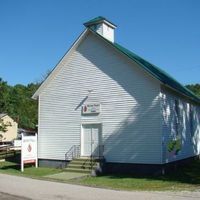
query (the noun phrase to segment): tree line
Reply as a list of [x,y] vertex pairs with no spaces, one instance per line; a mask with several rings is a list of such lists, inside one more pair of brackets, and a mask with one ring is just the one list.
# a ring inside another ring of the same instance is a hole
[[1,78],[0,79],[0,113],[5,113],[9,115],[11,117],[18,123],[18,127],[27,129],[32,130],[30,129],[34,130],[36,129],[37,121],[37,110],[38,108],[37,101],[31,99],[32,96],[39,86],[41,84],[37,83],[31,83],[26,86],[24,85],[18,84],[14,86],[11,86],[7,84],[8,83]]
[[[38,117],[37,113],[38,109],[37,101],[31,99],[32,96],[38,88],[40,84],[41,83],[31,83],[27,85],[18,84],[14,86],[11,86],[7,84],[8,83],[1,78],[0,79],[0,113],[5,113],[9,115],[11,117],[17,122],[19,127],[22,128],[35,130],[36,128]],[[196,95],[200,97],[200,84],[192,84],[191,85],[187,85],[185,86],[196,94]],[[0,129],[3,128],[0,122]]]
[[200,97],[200,84],[189,84],[191,85],[187,85],[185,86],[189,89],[195,94],[199,97]]

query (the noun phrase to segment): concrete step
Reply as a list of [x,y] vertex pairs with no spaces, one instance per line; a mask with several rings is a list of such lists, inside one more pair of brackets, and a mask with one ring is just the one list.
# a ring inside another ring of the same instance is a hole
[[92,161],[93,162],[98,162],[102,160],[102,159],[97,158],[99,159],[94,159],[86,158],[88,159],[84,158],[75,158],[77,159],[73,159],[72,161],[77,162],[87,162],[85,163],[90,162]]
[[64,171],[69,172],[75,172],[79,173],[90,174],[91,172],[92,171],[87,169],[83,169],[69,168],[65,168]]
[[[78,169],[91,169],[91,167],[91,166],[84,166],[80,165],[82,166],[78,165],[74,165],[70,164],[66,167],[68,168],[72,168],[73,170],[73,168]],[[92,167],[93,168],[95,168],[97,166],[95,165],[93,166]]]
[[81,163],[73,162],[73,161],[69,163],[69,165],[78,166],[88,166],[86,167],[97,165],[97,163]]
[[79,160],[73,160],[69,163],[71,164],[81,166],[88,166],[95,165],[98,163],[94,161],[93,162],[89,161],[85,161],[83,162]]
[[[74,159],[76,160],[72,160],[71,162],[76,163],[85,163],[83,164],[91,163],[91,160],[84,160],[80,159],[82,160]],[[95,162],[94,160],[93,162]]]
[[[91,160],[87,158],[80,158],[72,160],[64,170],[65,171],[72,172],[85,173],[90,174],[92,170],[93,169],[97,166],[97,162],[93,160]],[[92,169],[91,167],[92,165]]]
[[80,157],[81,158],[76,158],[72,160],[75,161],[89,161],[92,160],[88,157],[89,158],[84,158]]

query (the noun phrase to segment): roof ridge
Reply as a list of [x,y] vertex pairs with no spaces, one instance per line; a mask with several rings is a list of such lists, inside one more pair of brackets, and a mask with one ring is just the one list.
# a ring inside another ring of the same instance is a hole
[[134,61],[142,67],[149,73],[162,82],[162,83],[167,85],[192,99],[193,100],[199,103],[200,103],[200,98],[196,95],[190,90],[184,86],[180,83],[174,78],[166,72],[155,65],[150,63],[150,62],[137,55],[136,54],[117,43],[113,43],[102,36],[90,28],[88,28],[90,31],[97,35],[111,45],[122,53],[130,58],[130,59]]
[[104,20],[108,22],[112,25],[116,27],[118,27],[116,25],[104,17],[103,16],[100,16],[96,17],[84,23],[84,26],[88,27],[89,26],[95,24],[97,24],[99,22],[104,21]]
[[133,52],[129,50],[121,45],[117,43],[114,43],[119,46],[127,51],[128,51],[132,54],[134,54],[134,56],[138,57],[138,58],[143,60],[154,67],[155,69],[160,71],[161,72],[166,76],[167,76],[178,84],[182,87],[183,87],[187,90],[189,90],[187,91],[191,93],[191,94],[196,96],[197,97],[194,93],[178,81],[168,73],[164,70],[160,68],[148,61],[149,60],[144,59]]

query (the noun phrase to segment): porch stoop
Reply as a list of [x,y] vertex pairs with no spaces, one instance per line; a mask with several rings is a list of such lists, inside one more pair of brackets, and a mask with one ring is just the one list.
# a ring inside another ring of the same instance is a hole
[[99,163],[99,161],[94,159],[93,160],[88,158],[77,158],[70,161],[70,162],[64,170],[65,171],[70,172],[74,172],[87,174],[91,174],[93,170],[94,170],[98,167]]

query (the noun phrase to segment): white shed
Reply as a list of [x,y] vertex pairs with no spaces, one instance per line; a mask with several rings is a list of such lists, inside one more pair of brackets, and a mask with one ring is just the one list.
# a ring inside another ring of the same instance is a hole
[[[167,163],[199,155],[200,151],[200,99],[174,79],[154,65],[133,53],[115,42],[114,37],[116,25],[115,25],[103,17],[97,17],[84,24],[86,28],[69,50],[63,57],[47,78],[32,97],[39,100],[38,149],[38,156],[40,165],[57,165],[75,156],[87,157],[92,155],[96,157],[103,157],[108,167],[114,169],[138,166],[161,166]],[[66,157],[66,152],[74,152],[72,157]]]

